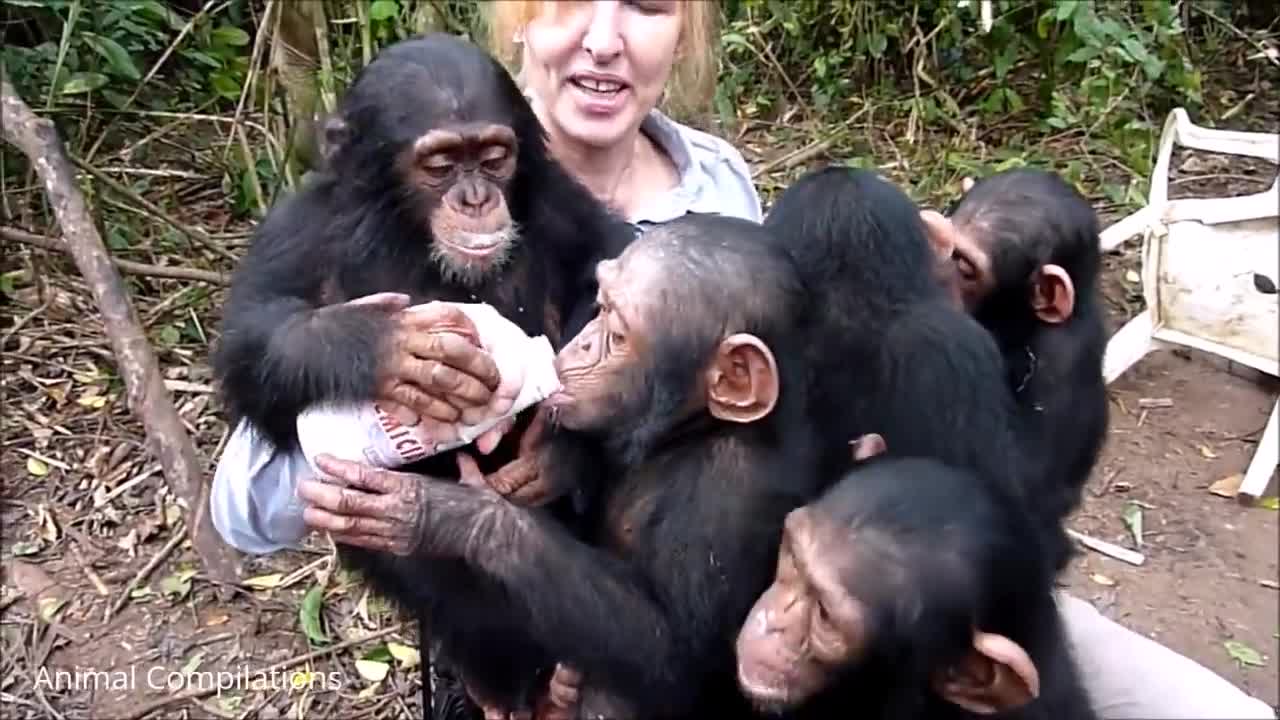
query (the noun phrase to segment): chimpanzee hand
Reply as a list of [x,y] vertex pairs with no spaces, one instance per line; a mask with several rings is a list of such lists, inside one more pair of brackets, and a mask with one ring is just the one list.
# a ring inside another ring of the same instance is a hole
[[[461,483],[477,487],[488,487],[515,504],[526,506],[541,506],[559,497],[569,488],[556,486],[550,473],[544,472],[547,449],[544,442],[547,423],[547,412],[540,407],[529,425],[521,436],[516,458],[489,475],[482,475],[474,460],[460,452],[458,456]],[[478,449],[486,455],[491,449],[477,441]]]
[[433,482],[418,475],[393,471],[341,460],[322,454],[315,458],[316,467],[332,480],[305,480],[300,483],[297,494],[310,504],[304,511],[303,520],[313,530],[328,531],[336,542],[407,556],[414,551],[425,503],[422,495],[425,482]]
[[430,303],[424,307],[402,310],[393,315],[394,325],[385,345],[380,360],[378,399],[407,407],[419,417],[445,423],[456,423],[465,411],[486,406],[498,388],[500,379],[496,364],[480,346],[475,327],[462,311],[442,303]]

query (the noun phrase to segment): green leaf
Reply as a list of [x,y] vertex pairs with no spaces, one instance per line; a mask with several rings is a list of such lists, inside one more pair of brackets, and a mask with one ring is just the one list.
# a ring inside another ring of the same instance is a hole
[[878,59],[883,55],[887,47],[887,36],[878,32],[872,32],[868,45],[868,50],[872,56]]
[[141,80],[141,75],[127,50],[112,38],[89,33],[82,33],[86,40],[98,54],[104,58],[115,72],[131,80]]
[[1139,547],[1143,546],[1143,517],[1142,508],[1138,505],[1134,503],[1128,503],[1122,512],[1122,517],[1125,524],[1134,538],[1135,545]]
[[1056,21],[1064,21],[1070,18],[1076,11],[1080,4],[1077,0],[1059,0],[1056,10]]
[[214,73],[210,78],[213,89],[221,96],[230,100],[238,100],[241,92],[241,84],[237,80],[222,73]]
[[309,640],[317,644],[329,643],[329,639],[323,631],[321,620],[321,612],[323,601],[323,589],[317,585],[308,590],[303,599],[299,609],[299,618],[302,630]]
[[40,551],[41,547],[40,542],[24,541],[19,541],[14,543],[11,549],[12,554],[17,557],[33,555]]
[[1078,64],[1086,63],[1099,55],[1099,50],[1092,46],[1083,46],[1072,53],[1065,58],[1063,62]]
[[375,0],[369,8],[369,15],[372,20],[377,21],[384,21],[397,16],[399,12],[399,8],[398,3],[394,0]]
[[368,651],[361,659],[374,662],[388,663],[392,661],[393,656],[385,644],[381,644]]
[[172,596],[177,600],[184,599],[191,589],[191,580],[197,572],[193,570],[186,570],[166,577],[160,581],[159,588],[160,593],[165,596]]
[[87,72],[79,72],[72,75],[61,88],[60,93],[65,95],[91,92],[107,84],[109,80],[107,76],[99,73]]
[[1280,511],[1280,496],[1274,496],[1260,499],[1257,503],[1257,507],[1274,511]]
[[174,325],[167,325],[161,329],[159,337],[161,343],[167,346],[172,346],[177,345],[180,341],[180,331],[178,327]]
[[248,45],[250,41],[250,37],[247,32],[234,26],[225,25],[212,30],[210,34],[213,43],[230,46],[239,47]]
[[1246,665],[1256,667],[1263,667],[1267,664],[1260,652],[1249,646],[1237,641],[1225,641],[1223,644],[1230,657],[1238,662],[1242,666]]

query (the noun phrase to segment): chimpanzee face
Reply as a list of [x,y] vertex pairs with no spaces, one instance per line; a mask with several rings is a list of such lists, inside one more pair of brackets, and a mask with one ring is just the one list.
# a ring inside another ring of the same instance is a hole
[[856,662],[866,644],[864,607],[844,586],[842,574],[847,553],[832,551],[848,543],[833,522],[809,508],[798,508],[787,517],[774,580],[752,609],[737,641],[740,688],[762,709],[782,711],[799,705],[824,689],[848,665]]
[[633,416],[646,410],[644,389],[649,383],[650,368],[655,361],[650,355],[652,337],[641,300],[649,293],[653,276],[651,259],[636,251],[634,245],[619,258],[598,263],[597,274],[599,289],[597,315],[560,351],[556,363],[563,389],[547,400],[556,422],[569,429],[587,431],[606,429],[618,417]]
[[400,169],[406,185],[423,198],[421,204],[433,241],[432,255],[448,277],[470,284],[485,277],[504,264],[518,236],[506,200],[515,172],[518,153],[516,137],[511,128],[498,124],[476,123],[432,129],[415,141],[401,156]]
[[545,160],[536,118],[504,69],[479,48],[447,36],[435,35],[393,45],[363,69],[344,99],[342,114],[325,125],[325,153],[339,177],[370,194],[367,201],[394,208],[404,221],[420,228],[416,234],[431,243],[431,255],[447,281],[474,285],[494,275],[510,259],[519,231],[512,208],[519,167],[537,168]]

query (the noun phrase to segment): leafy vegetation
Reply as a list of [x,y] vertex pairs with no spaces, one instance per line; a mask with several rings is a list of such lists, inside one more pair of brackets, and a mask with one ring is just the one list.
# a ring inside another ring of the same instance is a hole
[[[941,146],[953,171],[974,173],[1045,159],[1043,142],[1071,140],[1080,158],[1059,168],[1080,183],[1105,165],[1111,175],[1122,169],[1125,181],[1101,186],[1114,204],[1132,203],[1143,191],[1162,117],[1175,104],[1197,109],[1205,102],[1198,59],[1240,31],[1233,23],[1260,20],[1227,0],[1112,2],[1085,0],[724,0],[722,7],[720,80],[713,104],[693,122],[718,125],[726,132],[754,124],[823,135],[875,117],[906,121],[900,137],[908,148],[928,140],[931,158]],[[200,159],[219,170],[238,215],[261,214],[281,188],[295,183],[314,157],[313,117],[329,109],[354,72],[385,44],[432,28],[473,36],[483,26],[479,2],[410,0],[281,2],[162,0],[5,0],[3,61],[25,98],[57,116],[74,150],[90,162],[101,150],[128,147],[129,137],[149,132],[129,124],[157,113],[222,116],[205,127],[213,153]],[[827,152],[863,164],[884,162],[870,141],[851,131]],[[4,172],[12,179],[15,161],[6,156]]]

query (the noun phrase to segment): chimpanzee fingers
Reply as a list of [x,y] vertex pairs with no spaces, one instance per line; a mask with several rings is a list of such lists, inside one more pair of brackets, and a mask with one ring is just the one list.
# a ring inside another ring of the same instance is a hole
[[463,452],[458,452],[455,456],[457,465],[459,472],[459,481],[464,485],[477,488],[486,488],[487,484],[484,476],[475,460],[469,455]]
[[487,455],[493,452],[506,434],[514,427],[515,421],[514,416],[503,420],[477,438],[475,442],[477,450],[483,455]]
[[376,516],[385,515],[384,502],[377,504],[382,496],[397,494],[408,483],[412,484],[418,480],[415,476],[340,459],[327,454],[320,454],[315,459],[316,467],[325,475],[347,486],[343,487],[332,483],[305,481],[299,486],[299,495],[303,494],[304,486],[314,497],[316,502],[344,514],[368,514]]
[[354,517],[337,514],[316,506],[306,507],[303,513],[304,523],[313,530],[328,532],[336,536],[340,535],[365,538],[370,542],[374,542],[373,538],[381,538],[391,542],[403,542],[407,535],[401,523],[390,520],[366,517]]
[[505,497],[511,498],[513,494],[533,481],[537,479],[536,465],[526,459],[515,459],[485,477],[486,485]]
[[[403,349],[420,359],[437,361],[464,378],[483,387],[485,391],[477,393],[477,403],[486,403],[500,384],[500,374],[496,363],[487,351],[469,342],[465,337],[452,333],[428,333],[410,335],[404,338]],[[458,388],[444,387],[447,391],[461,394],[461,384]]]
[[407,383],[396,383],[382,394],[395,402],[413,409],[423,419],[429,418],[440,422],[451,424],[457,422],[460,416],[460,412],[458,408],[442,399],[428,394],[415,385]]
[[479,345],[479,336],[478,331],[471,319],[458,308],[443,302],[435,301],[416,307],[401,314],[399,325],[413,334],[426,333],[451,333],[465,337],[474,344]]
[[403,556],[409,554],[410,543],[407,538],[399,537],[389,537],[378,535],[370,535],[354,533],[338,533],[330,532],[330,537],[336,543],[390,553]]
[[[430,355],[432,342],[420,338],[409,342],[405,349],[412,354],[401,360],[397,372],[401,379],[410,381],[436,395],[460,401],[463,406],[486,407],[492,399],[494,386],[488,385],[484,377],[476,374],[484,370],[467,370],[467,361],[462,361],[461,370],[457,359],[442,359]],[[478,357],[487,362],[492,362],[481,350],[474,350]],[[462,341],[455,339],[442,344],[455,344]]]
[[422,419],[417,413],[409,407],[389,398],[384,398],[377,401],[379,408],[396,419],[402,425],[408,427],[416,427]]
[[348,301],[346,305],[369,306],[375,306],[393,312],[401,310],[407,307],[410,301],[410,296],[404,293],[384,292],[365,296]]

